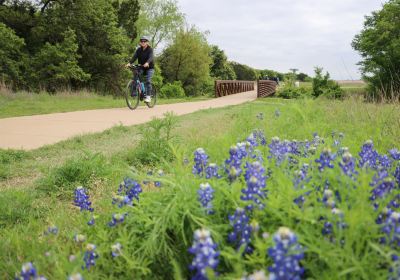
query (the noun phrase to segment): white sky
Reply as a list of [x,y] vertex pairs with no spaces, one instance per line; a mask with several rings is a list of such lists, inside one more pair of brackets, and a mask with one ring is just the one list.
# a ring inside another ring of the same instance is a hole
[[196,25],[201,31],[209,31],[208,39],[209,43],[217,45],[224,50],[229,59],[259,69],[270,69],[282,72],[288,72],[290,68],[296,68],[305,73],[313,75],[314,66],[320,66],[330,72],[332,79],[360,79],[360,74],[356,64],[360,59],[358,53],[351,48],[352,38],[362,30],[365,15],[370,15],[372,11],[381,9],[383,0],[283,0],[278,1],[266,0],[178,0],[179,9],[186,15],[187,23]]

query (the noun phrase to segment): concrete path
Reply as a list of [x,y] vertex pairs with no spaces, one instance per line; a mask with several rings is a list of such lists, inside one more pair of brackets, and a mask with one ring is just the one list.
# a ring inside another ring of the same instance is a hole
[[245,102],[255,100],[257,95],[256,91],[248,91],[250,92],[241,93],[205,101],[191,102],[162,105],[157,105],[151,109],[144,107],[140,107],[133,111],[126,108],[92,110],[31,116],[0,119],[0,148],[23,149],[29,150],[38,148],[48,144],[52,144],[71,137],[87,133],[100,132],[120,124],[128,126],[144,123],[149,121],[154,117],[162,117],[165,112],[173,112],[177,115],[182,115],[194,112],[203,109],[224,107],[224,106],[241,104]]

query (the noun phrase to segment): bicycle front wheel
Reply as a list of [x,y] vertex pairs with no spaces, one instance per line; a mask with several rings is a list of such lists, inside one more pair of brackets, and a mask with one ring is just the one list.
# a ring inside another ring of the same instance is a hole
[[127,105],[129,108],[129,109],[133,110],[137,108],[139,103],[139,95],[137,91],[135,85],[135,83],[132,79],[127,85],[127,86],[125,90],[125,97]]
[[152,108],[156,105],[157,97],[157,91],[153,84],[152,86],[151,97],[151,102],[145,104],[150,108]]

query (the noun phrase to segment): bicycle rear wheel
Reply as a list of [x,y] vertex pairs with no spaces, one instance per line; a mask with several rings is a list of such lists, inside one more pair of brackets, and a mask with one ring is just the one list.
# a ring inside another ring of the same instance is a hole
[[153,84],[152,86],[152,90],[150,95],[151,97],[151,102],[145,104],[150,108],[152,108],[156,105],[157,97],[157,91]]
[[129,108],[129,109],[133,110],[137,108],[139,103],[139,95],[137,91],[135,85],[135,83],[132,79],[127,85],[126,89],[125,90],[125,97],[127,105]]

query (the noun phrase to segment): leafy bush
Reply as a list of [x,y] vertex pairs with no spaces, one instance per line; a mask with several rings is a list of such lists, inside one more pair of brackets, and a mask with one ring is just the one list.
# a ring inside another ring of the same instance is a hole
[[182,85],[181,81],[175,81],[172,83],[168,83],[163,86],[160,91],[160,97],[167,98],[181,98],[185,97],[185,92],[182,86]]
[[154,118],[143,130],[142,138],[137,147],[127,153],[127,162],[134,165],[138,164],[141,165],[149,165],[153,166],[162,161],[172,161],[174,157],[170,144],[172,137],[171,133],[176,124],[176,120],[172,113],[167,113],[163,119]]
[[343,91],[340,87],[336,81],[330,80],[330,76],[328,72],[324,75],[322,75],[323,68],[317,67],[315,69],[315,76],[312,81],[312,85],[313,91],[312,95],[315,97],[323,96],[330,99],[342,99],[344,94]]
[[283,87],[279,88],[278,92],[278,96],[284,98],[289,99],[293,99],[309,97],[311,96],[311,94],[310,90],[309,90],[304,87],[297,87],[290,85],[284,85]]
[[91,184],[95,180],[106,177],[110,171],[110,166],[107,162],[105,157],[101,154],[91,154],[87,153],[82,156],[67,160],[62,166],[53,168],[48,174],[38,180],[37,184],[39,190],[49,194],[53,193],[62,197],[66,194],[66,197],[71,197],[73,190],[78,186],[83,186],[90,189],[92,187]]

